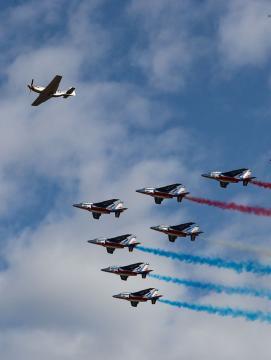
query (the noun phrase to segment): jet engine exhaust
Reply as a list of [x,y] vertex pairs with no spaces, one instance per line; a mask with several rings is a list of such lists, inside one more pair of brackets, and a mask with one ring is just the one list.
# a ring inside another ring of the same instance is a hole
[[228,203],[220,201],[212,200],[190,196],[186,196],[185,199],[201,204],[205,204],[205,205],[217,207],[224,210],[231,210],[238,211],[243,213],[252,214],[259,216],[265,216],[270,217],[271,215],[271,209],[261,208],[263,207],[251,206],[243,205],[232,202]]
[[168,258],[172,260],[194,265],[194,264],[201,265],[205,265],[218,268],[232,270],[237,273],[241,273],[245,272],[250,273],[257,274],[262,276],[271,275],[271,266],[255,261],[242,261],[238,262],[231,260],[227,260],[217,257],[213,257],[194,255],[182,253],[175,252],[157,248],[151,248],[142,246],[138,246],[136,249],[140,251],[162,257]]
[[249,321],[255,321],[266,322],[271,324],[271,313],[265,312],[259,311],[261,310],[253,311],[247,310],[229,307],[220,307],[209,305],[205,305],[193,303],[184,302],[180,301],[173,301],[166,299],[159,299],[158,301],[165,304],[177,307],[196,311],[197,312],[203,312],[220,316],[224,317],[243,318]]
[[257,181],[258,180],[253,180],[251,181],[250,182],[250,183],[259,187],[265,188],[267,189],[271,189],[271,183],[267,182]]
[[264,289],[256,289],[251,287],[231,286],[219,284],[208,282],[198,281],[173,277],[169,276],[165,276],[156,274],[149,274],[150,277],[158,280],[183,286],[196,288],[200,290],[204,290],[209,292],[224,293],[230,295],[239,294],[237,295],[251,296],[261,298],[266,298],[271,301],[271,291]]

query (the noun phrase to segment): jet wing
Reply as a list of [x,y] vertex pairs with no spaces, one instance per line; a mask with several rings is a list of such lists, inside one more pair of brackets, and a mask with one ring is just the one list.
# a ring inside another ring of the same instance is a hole
[[105,208],[111,205],[119,199],[110,199],[112,200],[108,200],[101,202],[92,204],[98,207]]
[[62,76],[58,75],[57,74],[54,78],[40,94],[32,104],[32,106],[37,106],[46,101],[50,99],[52,94],[54,94],[57,90],[59,86]]
[[118,243],[122,242],[122,241],[127,239],[128,236],[130,236],[130,234],[127,234],[119,236],[115,237],[106,239],[111,243]]
[[154,289],[152,288],[147,288],[149,289],[142,290],[137,292],[131,293],[131,295],[136,296],[143,296],[147,294],[152,290]]
[[223,172],[222,175],[232,177],[234,177],[241,174],[248,169],[244,168],[243,168],[241,169],[234,170],[227,172]]
[[195,223],[191,222],[188,222],[190,223],[179,224],[181,225],[170,226],[170,228],[181,231],[184,230]]
[[137,263],[125,266],[121,266],[121,269],[126,270],[132,270],[143,264],[142,262],[138,263]]
[[155,189],[162,192],[166,192],[167,193],[171,191],[176,188],[176,187],[180,185],[181,184],[171,184],[173,185],[169,185],[162,187],[157,188]]

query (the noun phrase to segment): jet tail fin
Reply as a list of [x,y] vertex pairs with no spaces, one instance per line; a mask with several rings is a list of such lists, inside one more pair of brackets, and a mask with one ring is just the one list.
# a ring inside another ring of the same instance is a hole
[[250,181],[256,178],[257,177],[249,177],[251,178],[244,179],[243,182],[243,186],[247,186]]

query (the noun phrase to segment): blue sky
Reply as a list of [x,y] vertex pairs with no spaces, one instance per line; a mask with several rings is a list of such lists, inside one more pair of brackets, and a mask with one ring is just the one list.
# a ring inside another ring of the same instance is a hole
[[[271,33],[268,1],[187,1],[81,1],[45,1],[37,7],[34,1],[15,1],[0,4],[1,83],[0,156],[0,255],[1,261],[0,290],[0,355],[7,360],[19,358],[84,359],[92,355],[99,359],[110,356],[114,360],[129,355],[131,359],[153,356],[157,358],[180,359],[180,354],[192,360],[201,357],[226,359],[237,356],[253,360],[258,345],[262,360],[269,359],[269,325],[250,323],[243,320],[227,319],[171,308],[163,304],[139,307],[138,312],[132,311],[128,305],[112,300],[111,295],[120,291],[139,289],[150,285],[157,286],[167,298],[223,306],[268,310],[270,304],[263,300],[193,291],[150,279],[145,282],[132,278],[126,284],[99,271],[102,267],[141,260],[150,262],[158,274],[214,281],[224,284],[269,287],[268,279],[233,274],[229,271],[176,263],[146,254],[119,252],[110,257],[102,249],[90,248],[86,241],[90,238],[134,232],[144,245],[236,260],[256,259],[267,262],[268,258],[253,252],[230,248],[218,242],[239,243],[268,248],[270,225],[268,219],[209,208],[185,201],[180,206],[172,201],[156,207],[152,200],[134,192],[139,187],[183,182],[192,194],[222,200],[269,207],[269,191],[251,186],[231,185],[224,191],[217,183],[201,178],[200,174],[209,170],[228,170],[240,167],[250,167],[261,181],[271,180],[270,149],[270,81]],[[29,94],[26,85],[33,77],[38,85],[46,85],[55,74],[63,75],[61,88],[76,87],[77,97],[66,100],[52,100],[35,109],[30,106],[35,94]],[[86,214],[71,207],[72,203],[80,201],[99,201],[113,197],[120,197],[130,209],[118,220],[106,216],[96,223]],[[174,224],[191,220],[198,222],[204,230],[203,237],[193,244],[183,239],[173,244],[148,228],[159,223]],[[138,342],[120,341],[118,335],[127,325],[131,325],[130,334]]]

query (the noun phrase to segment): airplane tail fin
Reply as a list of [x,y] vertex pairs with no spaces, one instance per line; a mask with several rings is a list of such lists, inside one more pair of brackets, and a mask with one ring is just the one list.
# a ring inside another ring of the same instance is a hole
[[244,179],[243,182],[243,186],[247,186],[249,182],[256,178],[257,177],[249,177],[251,178]]
[[68,98],[70,96],[75,96],[76,95],[75,90],[75,89],[76,88],[73,87],[69,88],[66,92],[66,94],[62,97],[64,98]]

